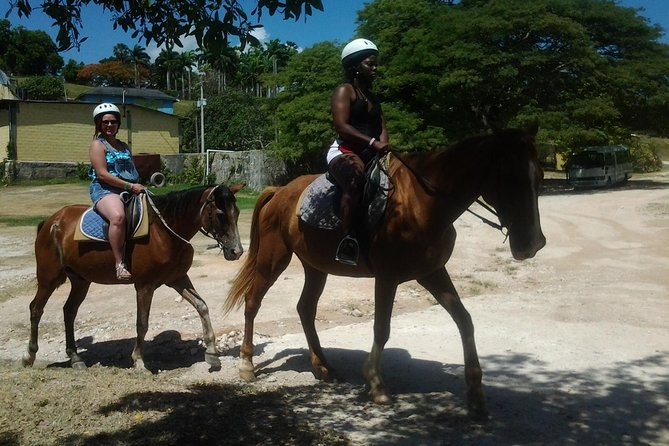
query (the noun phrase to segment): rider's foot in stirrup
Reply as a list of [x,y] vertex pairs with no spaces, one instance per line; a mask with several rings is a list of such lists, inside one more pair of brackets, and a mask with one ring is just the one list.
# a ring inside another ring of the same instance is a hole
[[335,260],[341,263],[353,266],[357,266],[358,262],[359,250],[359,246],[357,240],[349,235],[346,235],[340,242],[338,246],[336,255]]

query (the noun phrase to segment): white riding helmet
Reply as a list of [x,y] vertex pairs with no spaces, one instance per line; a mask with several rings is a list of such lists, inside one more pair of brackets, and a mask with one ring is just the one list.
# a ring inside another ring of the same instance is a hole
[[102,103],[94,108],[93,114],[94,122],[100,116],[106,114],[115,114],[120,121],[121,113],[117,106],[111,103]]
[[378,55],[379,51],[376,45],[367,39],[360,38],[352,41],[347,44],[342,51],[341,56],[341,62],[344,67],[355,66],[363,60],[371,55]]

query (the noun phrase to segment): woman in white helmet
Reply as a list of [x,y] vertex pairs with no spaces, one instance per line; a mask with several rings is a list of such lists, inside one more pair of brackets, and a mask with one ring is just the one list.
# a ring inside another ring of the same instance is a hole
[[389,149],[388,138],[380,102],[377,96],[372,92],[371,88],[377,72],[377,59],[379,52],[375,44],[365,39],[355,39],[345,46],[341,55],[341,61],[345,72],[346,82],[336,88],[331,98],[331,109],[337,138],[328,151],[327,158],[329,174],[342,189],[339,216],[342,221],[342,229],[345,235],[339,245],[335,259],[346,264],[357,265],[359,250],[356,238],[351,232],[352,221],[362,193],[365,165],[379,152],[384,152]]
[[116,105],[109,103],[102,103],[95,107],[93,114],[95,129],[94,139],[89,147],[89,154],[91,165],[90,177],[92,181],[89,190],[95,209],[109,221],[108,238],[114,256],[117,279],[129,281],[132,277],[123,260],[123,248],[126,234],[125,211],[120,194],[124,191],[134,194],[142,193],[146,189],[139,182],[139,176],[134,165],[129,147],[123,142],[116,138],[121,122],[121,113]]

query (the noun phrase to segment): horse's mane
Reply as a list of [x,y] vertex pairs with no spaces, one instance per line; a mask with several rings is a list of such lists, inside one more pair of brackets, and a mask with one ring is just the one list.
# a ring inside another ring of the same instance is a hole
[[411,162],[415,167],[420,168],[420,166],[429,166],[443,159],[444,161],[449,158],[457,156],[475,147],[480,147],[485,141],[494,137],[492,134],[480,134],[457,141],[447,146],[438,147],[432,150],[415,152],[410,152],[402,153],[402,157],[407,161]]
[[192,188],[180,191],[176,191],[160,196],[152,196],[152,200],[163,217],[168,220],[173,221],[182,216],[188,211],[189,207],[198,202],[205,190],[211,186],[197,186]]

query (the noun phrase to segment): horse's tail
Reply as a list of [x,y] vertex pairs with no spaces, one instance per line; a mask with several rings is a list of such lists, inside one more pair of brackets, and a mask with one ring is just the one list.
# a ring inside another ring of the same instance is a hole
[[257,257],[260,241],[260,224],[259,219],[260,213],[263,208],[273,197],[279,188],[277,187],[269,187],[262,192],[257,201],[254,210],[251,224],[250,245],[243,265],[235,277],[224,305],[224,315],[234,309],[241,307],[246,295],[253,285],[253,281],[256,270]]

